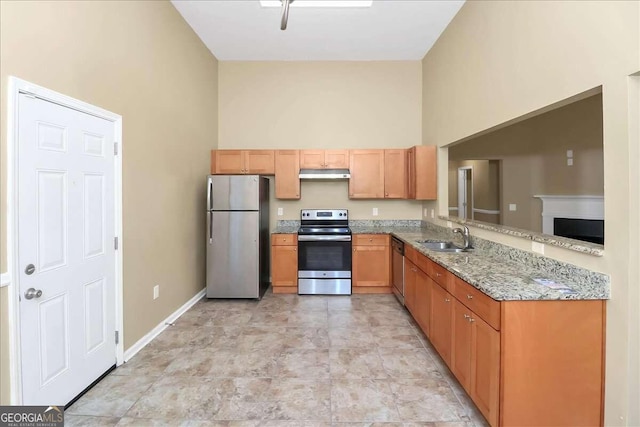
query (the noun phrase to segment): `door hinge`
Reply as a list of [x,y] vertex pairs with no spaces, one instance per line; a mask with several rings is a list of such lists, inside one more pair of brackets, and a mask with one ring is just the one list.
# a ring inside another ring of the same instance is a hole
[[118,241],[118,237],[116,237],[118,236],[114,237],[114,249],[117,250],[118,250],[118,245],[119,247]]
[[119,342],[119,331],[115,331],[115,344],[118,344]]
[[118,155],[118,143],[116,142],[114,142],[114,155]]

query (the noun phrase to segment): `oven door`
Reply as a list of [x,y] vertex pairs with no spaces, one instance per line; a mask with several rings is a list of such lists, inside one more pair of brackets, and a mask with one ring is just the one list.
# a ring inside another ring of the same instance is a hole
[[311,278],[325,279],[334,278],[351,278],[352,256],[352,247],[351,236],[340,236],[322,235],[318,236],[298,235],[298,278]]

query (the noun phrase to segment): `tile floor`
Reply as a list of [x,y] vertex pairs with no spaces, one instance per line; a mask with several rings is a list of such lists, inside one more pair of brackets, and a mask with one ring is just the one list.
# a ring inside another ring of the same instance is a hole
[[65,418],[68,426],[316,426],[411,426],[470,427],[487,425],[405,310],[392,295],[354,295],[350,297],[275,295],[269,291],[261,301],[201,300],[131,360],[114,371],[66,411]]

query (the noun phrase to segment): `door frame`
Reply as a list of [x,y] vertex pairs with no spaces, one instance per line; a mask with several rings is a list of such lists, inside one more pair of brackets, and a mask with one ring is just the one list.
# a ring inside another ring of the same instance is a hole
[[[458,217],[461,218],[474,220],[473,176],[473,166],[463,166],[458,168],[457,180],[458,194]],[[465,206],[463,210],[461,203],[461,197],[466,197],[467,205],[471,204],[471,218],[467,217],[467,206]],[[471,184],[469,189],[466,184],[467,178],[467,174],[470,174],[470,180]],[[461,173],[464,173],[464,180],[461,180]],[[461,186],[465,190],[461,196]]]
[[19,243],[16,238],[18,230],[17,216],[18,206],[17,201],[19,168],[18,159],[18,100],[20,94],[25,94],[110,121],[114,124],[114,143],[118,143],[118,151],[114,158],[114,188],[115,232],[118,237],[118,248],[115,255],[115,327],[119,334],[119,341],[116,345],[115,361],[118,366],[124,362],[123,289],[122,194],[122,155],[123,151],[122,128],[122,116],[73,98],[9,75],[8,82],[7,105],[7,247],[7,263],[8,273],[12,280],[8,288],[9,351],[10,365],[10,405],[21,405],[23,400],[22,391],[22,373],[19,294],[20,267],[18,263],[18,251]]

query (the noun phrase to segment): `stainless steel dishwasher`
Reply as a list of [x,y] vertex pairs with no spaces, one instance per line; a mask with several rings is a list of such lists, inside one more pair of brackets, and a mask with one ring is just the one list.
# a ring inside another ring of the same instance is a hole
[[404,306],[404,243],[400,240],[392,236],[392,283],[393,291],[399,302]]

